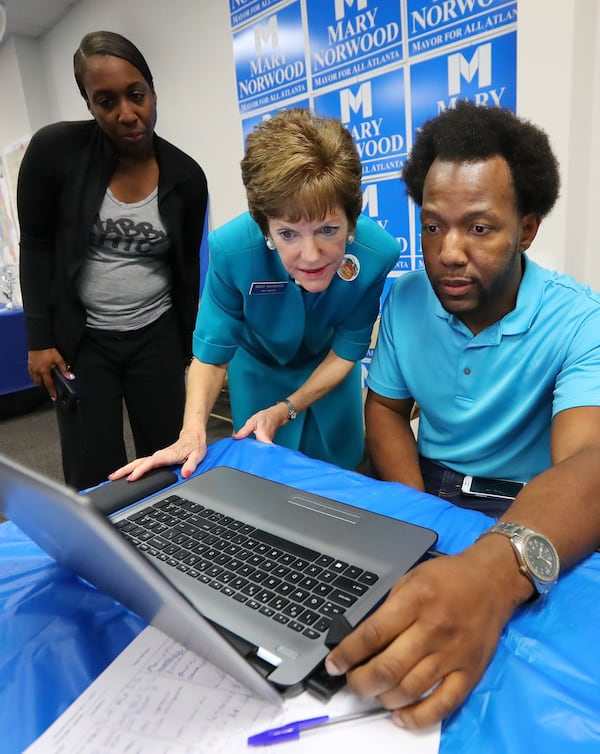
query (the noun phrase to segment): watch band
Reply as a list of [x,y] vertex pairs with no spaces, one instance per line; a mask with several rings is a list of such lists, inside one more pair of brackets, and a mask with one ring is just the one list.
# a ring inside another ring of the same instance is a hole
[[498,533],[503,534],[509,538],[516,535],[524,538],[525,534],[535,533],[534,530],[519,524],[516,524],[504,521],[501,521],[494,524],[486,533]]
[[294,405],[287,397],[278,401],[283,403],[287,406],[288,410],[288,420],[293,420],[297,418],[298,413]]

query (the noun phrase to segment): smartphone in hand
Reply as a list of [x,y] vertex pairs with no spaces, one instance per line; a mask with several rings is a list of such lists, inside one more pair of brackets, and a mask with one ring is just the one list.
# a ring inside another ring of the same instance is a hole
[[51,371],[53,381],[57,395],[57,403],[61,408],[70,409],[76,406],[78,402],[78,398],[75,380],[70,380],[64,376],[58,367],[54,366]]

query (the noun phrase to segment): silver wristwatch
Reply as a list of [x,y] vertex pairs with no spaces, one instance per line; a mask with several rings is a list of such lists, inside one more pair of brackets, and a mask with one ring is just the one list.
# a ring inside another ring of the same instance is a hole
[[297,410],[293,404],[287,397],[278,401],[283,403],[287,406],[288,410],[288,420],[292,420],[296,419],[297,415]]
[[558,554],[555,548],[548,538],[522,525],[505,522],[498,522],[483,534],[497,533],[508,537],[515,553],[519,564],[519,570],[530,579],[539,594],[546,594],[557,582],[560,570],[560,562]]

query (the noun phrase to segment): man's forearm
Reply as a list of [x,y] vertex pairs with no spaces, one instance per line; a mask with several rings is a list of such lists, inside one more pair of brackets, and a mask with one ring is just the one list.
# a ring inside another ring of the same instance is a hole
[[423,490],[424,486],[419,464],[417,444],[411,427],[409,416],[403,417],[378,403],[368,398],[365,408],[365,413],[367,429],[367,447],[371,461],[380,479],[388,481],[397,481],[417,489]]
[[576,563],[600,545],[600,507],[598,503],[598,491],[600,487],[600,448],[586,448],[545,471],[530,481],[503,516],[503,520],[522,524],[547,536],[553,543],[560,555],[562,569]]

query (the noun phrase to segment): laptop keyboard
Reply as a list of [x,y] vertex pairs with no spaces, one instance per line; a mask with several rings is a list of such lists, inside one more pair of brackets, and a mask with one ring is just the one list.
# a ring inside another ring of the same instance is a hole
[[117,527],[146,555],[164,562],[246,606],[311,639],[316,639],[328,630],[334,616],[343,613],[379,579],[377,575],[323,553],[302,546],[176,495],[172,495],[116,523]]

